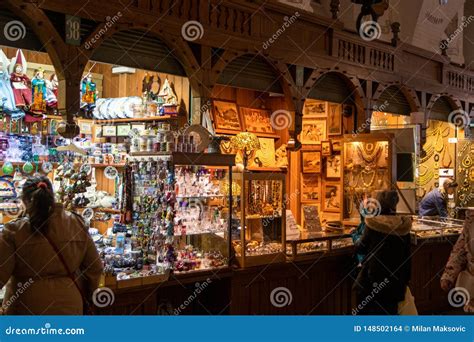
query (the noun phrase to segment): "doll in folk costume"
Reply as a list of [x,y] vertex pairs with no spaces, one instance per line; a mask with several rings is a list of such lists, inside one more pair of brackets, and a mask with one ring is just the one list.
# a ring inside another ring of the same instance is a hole
[[92,79],[92,76],[89,72],[83,80],[81,86],[81,108],[85,111],[87,115],[91,115],[93,109],[95,108],[96,104],[97,87],[95,83]]
[[15,102],[16,107],[21,108],[29,107],[32,101],[31,94],[30,83],[30,79],[26,76],[27,64],[23,52],[19,49],[16,54],[16,56],[13,60],[12,64],[10,65],[11,69],[11,73],[10,78],[14,96]]
[[31,112],[35,114],[42,114],[46,113],[46,82],[44,79],[44,72],[42,68],[38,68],[40,69],[35,70],[35,75],[31,82],[32,86],[32,103],[30,109]]
[[16,107],[12,88],[10,80],[10,75],[8,69],[10,61],[2,50],[0,48],[0,112],[5,113],[9,115],[14,119],[20,118],[24,116],[24,112]]
[[58,81],[57,76],[54,72],[50,77],[50,79],[46,81],[46,104],[48,108],[57,109],[58,84]]

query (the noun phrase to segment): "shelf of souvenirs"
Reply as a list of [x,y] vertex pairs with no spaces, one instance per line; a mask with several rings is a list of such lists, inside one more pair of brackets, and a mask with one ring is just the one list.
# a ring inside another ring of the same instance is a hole
[[[91,167],[100,168],[105,168],[110,166],[113,167],[118,168],[122,168],[126,166],[126,164],[124,163],[110,163],[112,164],[104,163],[80,163],[76,162],[75,161],[74,166],[80,166],[86,164],[90,165]],[[17,161],[13,162],[5,161],[0,161],[1,164],[6,163],[10,163],[14,166],[19,166],[23,165],[28,162],[24,161]],[[35,162],[37,161],[33,162],[30,162],[34,165],[41,165],[47,162],[43,161]],[[53,167],[57,167],[63,163],[55,162],[50,162],[52,163]]]
[[260,172],[287,172],[287,168],[285,167],[267,167],[249,166],[251,167],[247,167],[248,172],[249,171]]
[[[218,129],[215,130],[217,136],[230,137],[236,135],[236,132],[232,130]],[[278,134],[274,133],[259,133],[251,132],[254,134],[258,137],[265,138],[272,138],[277,140],[281,138]]]
[[119,209],[110,208],[100,207],[95,207],[97,208],[91,207],[76,207],[75,210],[82,211],[87,209],[91,209],[94,211],[106,213],[113,214],[120,214],[123,212]]
[[118,123],[132,123],[151,122],[168,121],[173,120],[177,120],[178,116],[176,115],[164,115],[162,116],[155,116],[136,118],[129,118],[107,119],[97,119],[93,120],[93,123],[97,124],[106,125],[112,125]]

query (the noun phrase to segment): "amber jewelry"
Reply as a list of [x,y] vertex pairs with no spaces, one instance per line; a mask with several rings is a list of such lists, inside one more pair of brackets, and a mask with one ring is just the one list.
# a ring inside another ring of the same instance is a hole
[[430,145],[424,145],[427,146],[422,149],[426,152],[426,155],[422,158],[420,159],[420,163],[423,163],[427,161],[432,157],[434,153],[434,149],[433,145],[429,144]]
[[[450,167],[452,162],[452,158],[449,152],[449,149],[447,148],[445,148],[443,152],[442,160],[442,164],[443,168],[448,168]],[[446,157],[446,155],[448,156],[449,160],[448,162],[445,161]]]
[[365,143],[367,144],[357,145],[357,151],[360,158],[364,160],[367,164],[372,164],[376,162],[379,158],[382,151],[382,150],[381,146],[377,143],[373,144],[374,143]]
[[425,173],[419,175],[418,180],[418,185],[423,186],[427,185],[433,178],[434,176],[434,171],[432,168],[428,168],[427,166],[427,169]]
[[434,156],[434,161],[437,162],[439,161],[439,154],[436,153]]
[[471,166],[472,168],[472,159],[468,153],[465,158],[463,158],[462,162],[461,160],[461,164],[464,168],[469,169]]
[[[374,170],[367,170],[369,171],[362,170],[360,174],[360,176],[362,181],[362,185],[366,188],[371,187],[374,183],[376,175],[376,171]],[[366,182],[366,177],[363,175],[369,175],[370,182]]]

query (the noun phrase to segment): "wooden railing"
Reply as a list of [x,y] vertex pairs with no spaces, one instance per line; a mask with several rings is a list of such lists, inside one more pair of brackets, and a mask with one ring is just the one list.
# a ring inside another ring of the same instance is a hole
[[179,0],[136,0],[133,4],[135,9],[153,13],[160,15],[168,15],[187,21],[193,20],[197,21],[203,25],[209,26],[213,29],[245,36],[250,36],[252,33],[252,12],[244,9],[232,4],[216,0],[195,0],[191,1]]
[[459,90],[470,92],[474,92],[474,72],[466,70],[460,69],[457,70],[453,69],[447,69],[443,80],[445,85],[455,88]]
[[348,62],[368,67],[390,72],[395,71],[395,56],[390,48],[379,48],[370,44],[366,44],[347,38],[348,37],[335,36],[333,43],[334,50],[333,51],[333,56]]

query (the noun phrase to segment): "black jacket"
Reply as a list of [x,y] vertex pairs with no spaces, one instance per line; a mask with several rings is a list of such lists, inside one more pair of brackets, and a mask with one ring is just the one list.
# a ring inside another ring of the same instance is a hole
[[361,253],[366,255],[362,263],[362,268],[356,279],[354,286],[359,301],[368,296],[375,299],[381,303],[390,303],[395,304],[404,299],[406,288],[410,279],[411,269],[410,246],[410,231],[412,222],[410,217],[398,216],[387,216],[382,215],[371,218],[366,218],[366,228],[361,238],[356,244],[356,252]]

